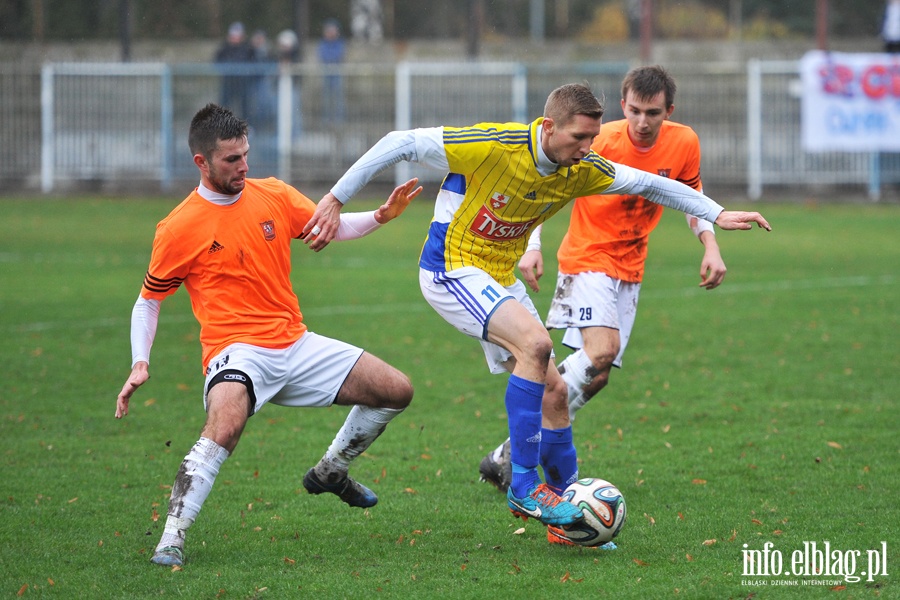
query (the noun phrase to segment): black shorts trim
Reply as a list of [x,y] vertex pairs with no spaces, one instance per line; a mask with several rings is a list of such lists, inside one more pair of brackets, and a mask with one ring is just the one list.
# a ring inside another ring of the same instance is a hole
[[249,398],[248,417],[255,413],[256,399],[252,379],[245,373],[236,369],[226,369],[217,373],[210,381],[207,387],[206,393],[208,397],[209,392],[215,385],[225,382],[234,382],[243,384],[247,389]]

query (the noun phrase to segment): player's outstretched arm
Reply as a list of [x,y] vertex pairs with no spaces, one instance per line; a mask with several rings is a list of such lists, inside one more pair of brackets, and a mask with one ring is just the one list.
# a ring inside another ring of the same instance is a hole
[[771,231],[771,227],[765,218],[759,212],[733,211],[725,211],[720,212],[714,223],[724,230],[747,230],[752,229],[752,224],[755,223],[761,228]]
[[149,366],[147,362],[142,361],[138,361],[133,367],[130,375],[124,385],[117,398],[115,418],[119,419],[128,414],[129,404],[130,399],[134,392],[149,379]]
[[414,198],[420,194],[423,189],[422,186],[415,187],[418,183],[418,178],[413,178],[397,187],[396,187],[386,202],[377,209],[374,214],[375,220],[380,224],[385,224],[402,214]]

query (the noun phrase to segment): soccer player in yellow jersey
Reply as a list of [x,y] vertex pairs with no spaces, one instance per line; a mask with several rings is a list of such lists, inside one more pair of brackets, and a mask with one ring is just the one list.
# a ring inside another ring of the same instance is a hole
[[[634,323],[650,234],[659,222],[663,207],[637,195],[619,195],[606,198],[586,197],[575,200],[568,230],[558,251],[559,270],[556,288],[546,323],[547,327],[567,329],[562,342],[576,351],[559,364],[558,369],[567,385],[570,420],[574,420],[576,412],[607,384],[612,366],[619,367]],[[625,118],[604,124],[591,147],[595,152],[613,161],[680,181],[701,192],[699,139],[691,128],[668,120],[674,110],[675,80],[660,66],[646,66],[632,69],[622,81],[621,103]],[[713,289],[722,283],[726,272],[711,222],[686,213],[688,224],[705,248],[700,267],[700,288]],[[507,441],[483,459],[479,469],[483,478],[505,492],[511,476]],[[536,292],[543,270],[539,228],[535,229],[519,265],[524,281]],[[548,528],[550,541],[564,543],[565,537],[554,535],[555,528]]]
[[[315,203],[287,184],[275,179],[248,179],[248,125],[227,109],[211,103],[196,113],[190,125],[189,145],[200,174],[200,185],[157,226],[150,264],[131,316],[132,370],[117,399],[115,418],[127,416],[131,395],[149,379],[149,358],[162,301],[184,284],[199,324],[205,379],[203,398],[207,416],[200,438],[183,460],[172,488],[165,529],[150,561],[166,566],[183,565],[185,534],[196,518],[225,459],[233,452],[249,419],[267,403],[296,407],[354,406],[322,459],[303,476],[303,486],[312,494],[331,492],[351,506],[370,507],[378,501],[374,492],[348,476],[350,462],[369,447],[394,417],[409,405],[414,391],[406,375],[360,348],[307,331],[291,283],[291,239],[308,239],[318,233],[303,229],[315,211]],[[396,189],[385,204],[375,211],[342,215],[335,239],[361,238],[399,215],[421,190],[412,179]]]
[[[316,250],[327,244],[339,221],[340,208],[377,174],[402,160],[419,162],[448,172],[438,194],[435,210],[420,259],[420,286],[427,301],[441,316],[460,331],[481,341],[491,372],[511,372],[505,398],[511,442],[512,481],[507,492],[508,507],[516,516],[533,517],[548,525],[568,525],[582,518],[581,511],[558,495],[577,475],[577,463],[566,399],[566,387],[552,361],[552,341],[514,270],[533,229],[576,197],[597,194],[633,193],[709,220],[726,229],[750,229],[753,222],[769,230],[768,222],[758,213],[725,211],[717,203],[679,182],[610,162],[589,148],[600,129],[603,107],[588,87],[570,83],[554,90],[547,99],[543,116],[530,123],[484,123],[468,127],[441,127],[391,132],[365,153],[321,200],[307,227],[321,227],[321,234],[309,245]],[[536,467],[542,462],[547,483],[543,483]]]

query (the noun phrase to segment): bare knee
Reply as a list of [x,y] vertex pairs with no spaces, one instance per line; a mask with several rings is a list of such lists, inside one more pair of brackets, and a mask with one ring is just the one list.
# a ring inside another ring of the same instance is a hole
[[411,402],[413,395],[413,386],[408,376],[380,359],[368,353],[364,352],[345,380],[335,399],[337,405],[361,405],[376,408],[405,409]]
[[528,362],[534,365],[546,366],[549,363],[553,348],[552,340],[546,335],[533,335],[523,347],[524,356],[520,359],[516,358],[520,362]]
[[391,381],[385,385],[385,392],[379,407],[400,410],[407,408],[411,402],[414,394],[414,389],[410,380],[405,374],[399,371],[395,371],[392,375]]

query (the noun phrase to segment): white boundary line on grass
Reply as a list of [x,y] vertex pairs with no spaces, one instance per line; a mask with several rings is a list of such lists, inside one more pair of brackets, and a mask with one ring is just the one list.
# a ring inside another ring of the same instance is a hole
[[[843,288],[856,288],[897,284],[898,278],[892,275],[863,276],[759,282],[729,285],[724,285],[716,289],[713,294],[729,294],[796,291]],[[424,312],[429,309],[425,301],[413,303],[379,304],[371,305],[343,305],[301,310],[307,316],[329,316],[344,315]],[[110,317],[90,320],[66,321],[52,321],[24,323],[6,327],[5,331],[19,333],[30,333],[77,327],[83,329],[102,327],[125,327],[130,319],[123,317]],[[676,289],[650,290],[642,292],[642,297],[657,298],[684,297],[709,293],[708,290],[697,288],[678,288]],[[189,314],[166,316],[162,314],[160,318],[161,324],[193,322],[194,316]]]

